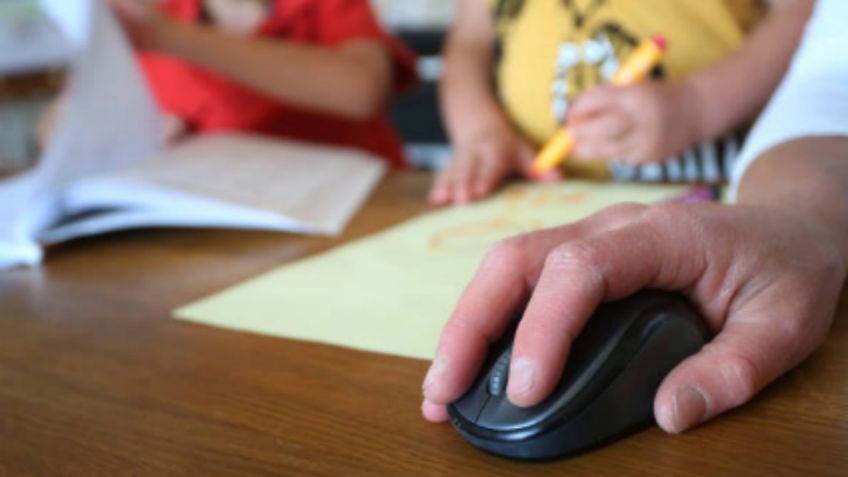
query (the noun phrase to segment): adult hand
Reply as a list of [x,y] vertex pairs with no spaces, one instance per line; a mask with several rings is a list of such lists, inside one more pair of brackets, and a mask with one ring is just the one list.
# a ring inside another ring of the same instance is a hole
[[[525,139],[508,127],[490,127],[470,136],[468,140],[455,143],[456,151],[448,166],[439,173],[429,194],[429,201],[435,205],[443,205],[451,203],[465,203],[484,198],[492,194],[496,187],[510,175],[517,174],[531,178],[531,166],[536,154],[535,148]],[[551,181],[559,180],[562,176],[560,170],[555,170],[536,180]]]
[[445,405],[459,398],[473,381],[491,343],[501,334],[515,311],[529,296],[530,300],[516,334],[507,390],[511,402],[526,407],[542,401],[558,383],[573,340],[600,302],[626,297],[646,287],[681,291],[688,296],[717,336],[698,353],[681,362],[663,381],[655,398],[654,411],[658,424],[668,432],[678,433],[749,401],[763,387],[810,355],[825,340],[847,272],[835,236],[824,224],[799,213],[768,206],[733,206],[668,203],[654,206],[618,205],[574,224],[509,239],[494,246],[464,292],[442,334],[436,357],[424,382],[423,415],[432,422],[447,419]]
[[687,82],[667,83],[651,81],[627,87],[599,87],[591,89],[578,96],[569,113],[567,126],[575,142],[574,157],[587,159],[608,158],[633,165],[666,160],[696,143],[700,137],[695,94]]

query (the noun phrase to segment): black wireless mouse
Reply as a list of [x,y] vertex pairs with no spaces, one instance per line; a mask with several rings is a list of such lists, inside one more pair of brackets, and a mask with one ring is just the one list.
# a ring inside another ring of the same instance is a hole
[[538,405],[524,408],[513,405],[505,395],[516,321],[498,342],[494,344],[477,380],[463,397],[448,406],[451,422],[463,437],[479,448],[500,456],[522,459],[547,459],[575,454],[616,440],[653,423],[653,400],[659,385],[668,372],[684,359],[700,350],[710,337],[709,331],[694,309],[681,294],[648,290],[622,300],[601,305],[575,340],[560,381],[550,397]]

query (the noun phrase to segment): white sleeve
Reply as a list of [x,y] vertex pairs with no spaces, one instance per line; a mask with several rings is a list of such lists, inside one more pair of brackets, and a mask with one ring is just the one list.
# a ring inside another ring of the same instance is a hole
[[744,148],[733,169],[731,199],[735,201],[736,189],[745,172],[755,160],[768,150],[780,144],[804,137],[848,136],[848,25],[848,0],[819,0],[807,26],[799,48],[782,83],[750,133]]

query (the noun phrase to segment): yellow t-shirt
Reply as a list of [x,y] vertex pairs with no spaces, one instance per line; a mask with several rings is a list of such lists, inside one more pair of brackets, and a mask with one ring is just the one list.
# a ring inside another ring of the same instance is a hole
[[[738,48],[752,26],[762,15],[764,8],[762,0],[487,0],[497,18],[501,54],[496,73],[499,97],[514,124],[537,145],[543,144],[564,120],[571,102],[582,90],[607,81],[617,70],[621,61],[644,39],[660,34],[667,39],[670,49],[655,73],[656,77],[679,78],[714,64]],[[585,163],[577,173],[597,177],[606,175],[603,162],[597,164]],[[576,162],[569,162],[569,168],[579,167]]]

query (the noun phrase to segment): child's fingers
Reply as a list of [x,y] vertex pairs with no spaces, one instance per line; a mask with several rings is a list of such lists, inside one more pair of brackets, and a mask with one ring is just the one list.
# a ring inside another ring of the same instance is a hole
[[575,147],[580,145],[581,142],[599,142],[604,141],[617,140],[627,135],[634,129],[635,125],[631,117],[624,111],[619,108],[608,108],[601,113],[593,116],[584,121],[575,121],[573,125],[568,126],[569,132],[575,141]]
[[632,141],[631,142],[628,137],[622,138],[603,140],[584,140],[580,142],[575,141],[575,145],[573,155],[578,159],[616,158],[629,152],[628,148]]
[[437,205],[439,206],[447,204],[450,200],[450,196],[452,173],[451,167],[447,166],[443,170],[439,172],[428,195],[428,201],[433,205]]
[[488,155],[484,155],[480,166],[477,185],[478,198],[489,195],[508,175],[515,173],[521,173],[527,176],[536,154],[535,148],[528,142],[518,138],[516,143],[510,151],[491,151]]
[[610,110],[609,114],[600,115],[590,121],[581,123],[570,130],[575,142],[573,153],[577,158],[615,157],[625,151],[627,146],[632,142],[632,136],[636,131],[633,123],[627,115],[622,112]]
[[518,149],[518,159],[520,171],[525,177],[538,182],[554,182],[562,180],[564,176],[562,170],[556,167],[542,174],[535,172],[533,168],[537,153],[537,150],[531,144],[524,142]]
[[511,173],[511,162],[508,157],[499,152],[493,152],[487,157],[482,157],[479,163],[474,180],[474,198],[479,199],[488,196],[505,177]]
[[114,11],[124,20],[135,22],[142,22],[148,19],[151,14],[150,8],[143,2],[139,2],[135,0],[109,0],[109,3]]
[[599,86],[590,89],[580,94],[569,109],[566,123],[572,123],[580,120],[600,113],[605,110],[616,106],[617,102],[617,93],[614,88],[607,86]]
[[454,184],[463,169],[467,167],[466,163],[471,160],[470,155],[463,151],[458,151],[444,168],[437,176],[434,184],[428,196],[429,202],[434,205],[445,205],[453,201]]
[[472,192],[474,179],[478,166],[479,159],[476,153],[467,153],[461,156],[462,160],[456,162],[456,166],[451,183],[451,201],[460,204],[465,204],[470,202],[474,199]]

